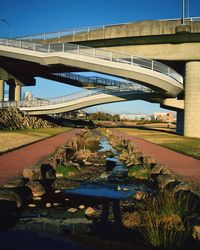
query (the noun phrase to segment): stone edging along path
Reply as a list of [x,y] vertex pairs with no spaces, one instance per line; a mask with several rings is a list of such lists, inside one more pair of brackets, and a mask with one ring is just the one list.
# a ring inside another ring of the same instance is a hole
[[51,154],[55,152],[56,149],[64,144],[69,140],[75,136],[80,130],[81,129],[73,129],[68,131],[37,142],[31,143],[33,144],[18,149],[4,154],[0,156],[0,185],[5,184],[8,180],[18,176],[22,171],[24,168],[38,163],[40,161],[46,158]]
[[122,132],[116,129],[112,129],[113,134],[116,136],[128,139],[129,140],[136,144],[137,147],[140,151],[149,156],[161,164],[166,166],[169,170],[178,175],[182,177],[184,181],[188,182],[197,187],[200,188],[200,160],[196,159],[193,158],[182,154],[160,146],[131,135],[127,133]]

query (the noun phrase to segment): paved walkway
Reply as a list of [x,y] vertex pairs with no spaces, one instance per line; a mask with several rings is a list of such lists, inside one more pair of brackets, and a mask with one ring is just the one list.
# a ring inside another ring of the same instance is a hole
[[64,144],[73,137],[81,130],[77,129],[74,129],[72,130],[71,130],[43,140],[10,152],[0,155],[0,185],[1,185],[7,182],[8,180],[17,176],[21,173],[24,168],[37,163],[43,159],[44,159],[49,155],[55,152],[56,149],[60,146]]
[[139,150],[148,155],[158,162],[164,165],[175,174],[182,176],[183,180],[190,183],[195,186],[195,187],[200,188],[200,160],[178,153],[169,149],[167,149],[155,144],[144,140],[126,133],[120,131],[116,129],[112,129],[112,132],[117,136],[123,137],[128,139],[135,143]]

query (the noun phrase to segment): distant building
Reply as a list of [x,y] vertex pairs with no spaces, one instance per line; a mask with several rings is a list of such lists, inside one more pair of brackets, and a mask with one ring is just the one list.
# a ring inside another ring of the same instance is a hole
[[137,121],[141,120],[145,120],[149,121],[151,120],[151,116],[150,115],[142,114],[130,114],[132,115],[121,114],[120,116],[120,120],[137,120]]
[[33,100],[33,94],[30,92],[26,91],[24,94],[24,98],[23,99],[27,101],[29,101]]
[[165,122],[169,122],[171,123],[175,121],[174,114],[174,112],[161,112],[163,113],[159,112],[155,112],[157,113],[154,113],[154,119],[157,121]]
[[72,111],[63,113],[62,114],[61,116],[65,118],[72,119],[76,118],[80,119],[84,119],[87,118],[87,113],[82,110],[74,110],[76,111]]

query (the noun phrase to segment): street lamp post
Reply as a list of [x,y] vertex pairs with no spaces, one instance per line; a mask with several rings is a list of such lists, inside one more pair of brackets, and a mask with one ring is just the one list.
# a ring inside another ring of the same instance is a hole
[[1,21],[9,25],[10,29],[10,37],[12,40],[13,35],[13,31],[12,26],[6,19],[2,18],[1,17]]
[[185,0],[182,0],[182,25],[186,24],[185,23]]
[[188,0],[188,19],[190,16],[190,0]]
[[[175,30],[176,33],[190,33],[191,31],[191,24],[188,20],[188,22],[185,22],[185,0],[182,0],[182,13],[181,24],[176,27]],[[188,1],[188,7],[189,5],[189,0]],[[189,6],[188,9],[189,11]]]

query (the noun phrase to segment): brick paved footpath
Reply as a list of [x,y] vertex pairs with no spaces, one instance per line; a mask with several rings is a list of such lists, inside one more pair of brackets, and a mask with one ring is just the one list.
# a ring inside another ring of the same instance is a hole
[[178,175],[182,177],[183,180],[190,183],[196,187],[200,188],[200,160],[181,154],[169,149],[164,148],[160,146],[131,135],[127,133],[122,132],[116,129],[112,129],[113,134],[120,137],[128,139],[134,143],[136,144],[137,148],[145,154],[151,157],[158,162],[166,166],[169,170]]
[[74,129],[54,136],[32,144],[10,152],[0,155],[0,185],[1,185],[7,182],[8,180],[13,178],[19,175],[25,167],[27,167],[33,165],[46,158],[51,154],[55,152],[58,147],[63,145],[69,140],[75,136],[80,130],[81,129]]

